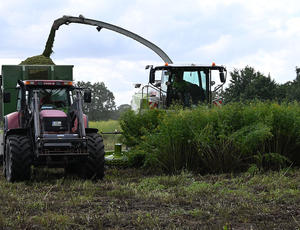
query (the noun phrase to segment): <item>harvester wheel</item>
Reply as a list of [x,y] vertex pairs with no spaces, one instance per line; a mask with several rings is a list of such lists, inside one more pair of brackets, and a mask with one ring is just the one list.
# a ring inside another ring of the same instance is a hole
[[102,179],[104,176],[104,154],[105,156],[103,140],[101,136],[99,134],[95,133],[91,133],[86,135],[88,139],[87,145],[88,149],[89,155],[84,165],[83,172],[85,178],[97,180],[98,179]]
[[6,154],[5,165],[5,172],[6,180],[10,182],[29,180],[31,175],[32,154],[31,143],[29,138],[25,136],[16,135],[12,135],[7,137],[5,149]]

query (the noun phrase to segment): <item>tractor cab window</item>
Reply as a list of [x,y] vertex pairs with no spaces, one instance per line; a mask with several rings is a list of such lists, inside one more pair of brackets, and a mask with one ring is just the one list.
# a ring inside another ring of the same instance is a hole
[[[20,111],[21,109],[21,99],[22,95],[21,90],[19,87],[18,89],[17,96],[18,94],[17,99],[17,111]],[[25,100],[28,105],[27,101],[28,103],[28,96],[29,92],[27,90],[25,93]]]
[[70,105],[72,105],[74,101],[74,96],[73,91],[69,91]]
[[60,89],[41,89],[40,92],[40,96],[39,94],[41,109],[51,109],[68,107],[70,104],[69,92],[65,89],[64,88]]
[[20,111],[21,109],[21,91],[22,90],[18,89],[17,105],[17,111]]

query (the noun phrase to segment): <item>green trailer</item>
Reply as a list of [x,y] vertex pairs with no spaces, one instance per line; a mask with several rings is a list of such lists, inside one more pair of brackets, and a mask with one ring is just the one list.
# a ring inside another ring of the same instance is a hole
[[64,80],[73,81],[73,65],[2,65],[2,76],[3,98],[5,100],[10,99],[10,103],[2,103],[2,115],[1,113],[2,118],[8,114],[16,111],[17,107],[17,81],[20,80]]

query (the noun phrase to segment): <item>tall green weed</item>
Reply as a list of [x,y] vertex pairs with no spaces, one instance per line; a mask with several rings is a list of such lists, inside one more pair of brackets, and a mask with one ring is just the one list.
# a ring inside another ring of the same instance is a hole
[[154,110],[141,114],[135,114],[131,111],[123,115],[121,122],[125,141],[131,145],[133,150],[132,154],[142,155],[144,160],[144,167],[172,172],[184,169],[206,173],[241,171],[246,170],[254,164],[261,169],[279,169],[289,164],[300,165],[300,155],[300,107],[298,103],[280,104],[269,102],[253,102],[248,104],[236,103],[228,104],[222,107],[209,108],[202,106],[190,110],[177,108],[168,112]]
[[140,113],[136,114],[133,110],[128,110],[121,115],[120,122],[121,129],[123,130],[123,137],[124,137],[123,141],[126,145],[130,147],[135,146],[141,143],[145,135],[150,135],[157,127],[162,116],[163,117],[165,113],[165,111],[157,110],[150,110],[144,113]]

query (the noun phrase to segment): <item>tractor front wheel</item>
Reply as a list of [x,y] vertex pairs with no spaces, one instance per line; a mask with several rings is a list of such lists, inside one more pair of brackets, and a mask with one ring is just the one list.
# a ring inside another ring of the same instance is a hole
[[103,140],[101,136],[99,134],[95,133],[91,133],[86,135],[88,139],[87,144],[89,156],[87,158],[84,165],[83,172],[83,176],[88,179],[95,179],[93,180],[102,179],[104,176],[104,170],[105,156]]
[[11,182],[29,180],[31,176],[32,153],[31,148],[31,143],[29,138],[25,136],[16,135],[12,135],[7,137],[5,149],[5,176],[7,181]]
[[103,140],[101,136],[97,133],[90,133],[86,135],[86,136],[88,140],[87,143],[88,152],[89,154],[82,165],[81,176],[82,176],[87,179],[98,180],[98,179],[102,179],[104,176],[104,154],[105,156]]

